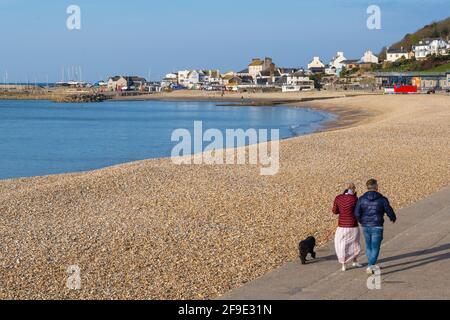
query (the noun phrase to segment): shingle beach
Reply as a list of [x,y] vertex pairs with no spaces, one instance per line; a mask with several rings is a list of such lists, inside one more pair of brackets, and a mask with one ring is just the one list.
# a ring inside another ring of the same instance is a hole
[[[257,166],[240,166],[174,165],[170,159],[147,160],[85,173],[0,181],[0,299],[213,299],[266,273],[297,257],[298,241],[313,234],[322,245],[332,238],[337,222],[331,212],[332,202],[346,181],[353,180],[361,193],[366,179],[378,178],[382,193],[388,195],[396,209],[406,206],[442,189],[450,184],[450,96],[441,95],[387,96],[373,95],[308,102],[304,106],[335,112],[342,117],[326,131],[282,141],[280,153],[280,173],[274,176],[261,176]],[[68,267],[74,265],[81,269],[81,290],[71,290],[66,287]]]

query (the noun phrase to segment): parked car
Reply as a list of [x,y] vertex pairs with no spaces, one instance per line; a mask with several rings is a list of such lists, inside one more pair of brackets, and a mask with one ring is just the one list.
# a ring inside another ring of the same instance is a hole
[[428,89],[427,92],[427,94],[435,94],[436,92],[436,90],[434,89]]

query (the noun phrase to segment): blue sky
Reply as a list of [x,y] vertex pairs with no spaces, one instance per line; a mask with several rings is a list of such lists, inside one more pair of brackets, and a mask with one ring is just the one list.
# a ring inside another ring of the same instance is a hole
[[[268,0],[230,0],[224,1],[202,0],[181,0],[161,1],[129,0],[125,1],[105,0],[42,0],[38,1],[22,0],[0,0],[0,83],[6,71],[10,82],[27,80],[40,82],[60,80],[62,67],[81,65],[84,79],[93,81],[116,74],[131,74],[147,76],[150,69],[152,79],[158,79],[167,72],[183,69],[200,68],[218,68],[223,71],[244,69],[251,58],[269,56],[280,66],[305,66],[314,55],[318,55],[327,62],[338,51],[344,51],[347,58],[359,58],[367,48],[377,52],[384,46],[401,39],[407,32],[412,32],[433,21],[445,18],[450,14],[450,0],[319,0],[311,1],[289,0],[278,1]],[[73,3],[81,7],[82,30],[69,31],[66,27],[66,8]],[[382,11],[382,30],[370,30],[366,28],[367,7],[372,4],[379,5]]]

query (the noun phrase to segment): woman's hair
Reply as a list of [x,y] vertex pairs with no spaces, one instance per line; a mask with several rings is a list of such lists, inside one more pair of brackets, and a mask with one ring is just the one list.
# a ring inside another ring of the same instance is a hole
[[346,185],[346,190],[353,189],[351,190],[356,189],[356,185],[352,182],[347,182]]
[[[352,191],[356,190],[356,187],[354,183],[352,182],[347,182],[346,184],[346,188],[344,192],[344,195],[350,193],[349,191],[352,190]],[[352,193],[353,195],[353,192]]]

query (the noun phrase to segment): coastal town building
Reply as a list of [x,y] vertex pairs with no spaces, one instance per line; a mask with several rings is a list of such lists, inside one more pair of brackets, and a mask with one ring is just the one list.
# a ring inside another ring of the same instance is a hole
[[108,79],[108,89],[112,91],[120,91],[122,88],[127,87],[128,83],[124,76],[115,76]]
[[275,64],[273,63],[272,58],[267,57],[263,60],[262,60],[258,58],[254,58],[250,64],[248,66],[248,75],[250,75],[254,80],[256,84],[257,77],[264,71],[269,71],[270,73],[274,73],[276,68]]
[[399,49],[395,48],[391,48],[387,49],[386,54],[386,61],[391,62],[395,62],[403,58],[404,59],[410,59],[410,55],[403,47]]
[[220,83],[225,86],[236,86],[242,83],[242,79],[234,72],[230,71],[222,75]]
[[196,70],[190,70],[188,74],[186,79],[185,80],[185,86],[190,89],[199,84],[200,80],[200,73]]
[[289,85],[297,85],[304,86],[308,88],[314,88],[314,81],[312,80],[307,76],[306,76],[304,72],[298,71],[287,76],[286,83]]
[[416,59],[420,60],[425,59],[429,56],[434,55],[438,56],[441,55],[446,55],[450,54],[450,44],[446,41],[441,38],[426,38],[421,40],[417,45],[413,46],[413,51],[415,55]]
[[108,90],[113,91],[138,90],[139,90],[143,89],[146,83],[147,82],[145,78],[134,76],[113,76],[115,77],[110,77],[108,81]]
[[147,85],[146,84],[148,90],[147,91],[151,93],[156,93],[161,92],[163,88],[162,89],[161,83],[157,82],[148,82]]
[[337,52],[336,54],[331,60],[329,64],[325,66],[325,71],[324,69],[325,74],[330,75],[335,75],[339,76],[340,72],[341,72],[343,67],[342,62],[346,60],[346,57],[344,56],[344,52]]
[[218,85],[221,81],[220,70],[182,70],[175,73],[167,73],[161,82],[161,87],[166,88],[179,88],[198,89],[203,86]]
[[200,81],[200,73],[196,70],[180,70],[182,71],[178,71],[178,85],[185,87],[189,89],[192,89],[199,85]]
[[237,76],[242,77],[247,77],[247,76],[251,77],[249,71],[249,69],[247,68],[245,69],[244,69],[236,73]]
[[450,71],[440,73],[438,72],[379,72],[375,73],[376,83],[381,87],[387,87],[397,85],[397,86],[406,85],[410,85],[417,86],[419,90],[438,89],[442,89],[446,90],[450,89]]
[[177,72],[177,81],[178,85],[184,86],[187,81],[190,71],[191,70],[181,70]]
[[170,87],[178,84],[178,74],[176,73],[167,73],[161,82],[161,87],[164,88]]
[[375,56],[371,50],[367,50],[369,51],[366,51],[360,60],[361,63],[377,64],[379,63],[379,59],[376,55]]
[[342,64],[343,61],[347,60],[345,56],[344,57],[344,52],[337,52],[336,56],[334,56],[331,60],[328,67],[333,68],[333,67],[337,70],[342,69],[343,65]]
[[203,70],[199,71],[200,82],[204,84],[218,84],[220,81],[220,71],[218,70]]
[[339,76],[340,72],[343,70],[341,69],[336,69],[336,67],[328,65],[325,68],[325,74],[326,74],[330,76]]
[[312,61],[308,64],[308,70],[309,70],[313,73],[323,73],[325,70],[325,66],[324,64],[319,57],[315,56],[317,57],[313,57]]
[[303,69],[299,68],[279,68],[277,69],[280,75],[280,77],[286,76],[290,76],[288,75],[295,73],[299,71],[302,71],[303,73]]
[[314,81],[309,78],[303,71],[298,71],[292,73],[287,76],[285,76],[286,81],[282,86],[282,92],[291,92],[306,91],[313,90],[314,88]]
[[261,85],[270,85],[275,83],[281,76],[281,74],[278,69],[274,70],[273,70],[269,68],[258,73],[256,77],[256,84]]
[[359,67],[359,60],[353,59],[348,59],[350,60],[345,60],[341,62],[342,68],[345,68],[347,70],[351,70],[360,68]]

